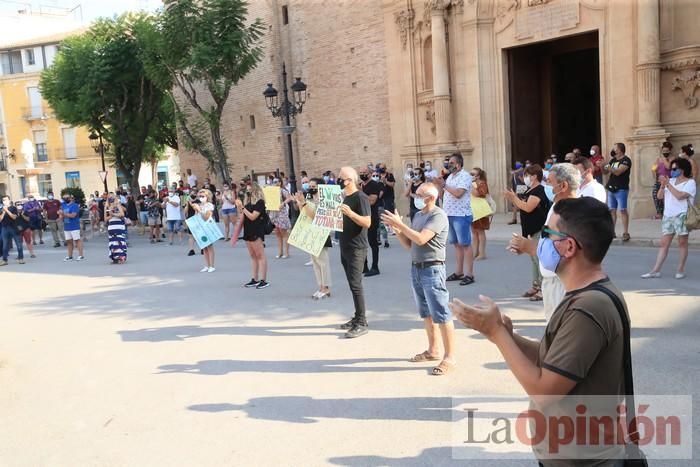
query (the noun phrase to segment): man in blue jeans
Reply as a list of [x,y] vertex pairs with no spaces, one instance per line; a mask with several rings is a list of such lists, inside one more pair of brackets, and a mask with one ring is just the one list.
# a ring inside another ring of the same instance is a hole
[[16,227],[16,220],[18,216],[17,208],[13,205],[8,195],[2,196],[2,207],[0,207],[0,224],[2,239],[2,261],[0,261],[0,266],[4,266],[8,264],[8,256],[10,247],[13,241],[16,246],[18,253],[18,260],[19,264],[24,264],[23,253],[23,246],[22,241]]
[[[449,174],[442,184],[443,192],[443,208],[449,218],[449,230],[448,243],[455,246],[456,256],[456,272],[447,277],[447,281],[460,281],[460,285],[468,285],[474,282],[473,266],[474,262],[473,251],[471,245],[471,227],[473,216],[470,200],[473,180],[469,172],[463,170],[463,156],[457,152],[450,156],[447,169]],[[440,178],[434,180],[441,182]]]
[[440,352],[439,345],[441,336],[444,349],[442,360],[432,371],[432,375],[439,376],[447,374],[455,365],[453,350],[454,344],[454,326],[451,312],[448,306],[449,296],[446,286],[446,245],[449,229],[449,222],[446,213],[435,205],[440,192],[433,183],[425,182],[416,190],[415,205],[420,209],[414,216],[411,228],[404,224],[400,216],[390,211],[386,211],[383,216],[384,223],[394,229],[402,246],[411,250],[412,260],[412,287],[415,300],[424,323],[428,339],[428,350],[411,357],[410,362],[440,361]]

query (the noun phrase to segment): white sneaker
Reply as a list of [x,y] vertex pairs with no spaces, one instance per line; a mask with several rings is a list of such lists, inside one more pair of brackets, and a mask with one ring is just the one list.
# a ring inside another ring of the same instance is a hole
[[65,257],[63,261],[66,262],[74,260],[72,259],[74,258],[70,256],[66,256],[68,257]]
[[216,271],[217,270],[213,267],[209,267],[207,270],[208,273],[212,273]]
[[685,274],[683,273],[676,273],[675,275],[675,279],[681,279],[685,278]]
[[81,261],[85,260],[85,257],[83,256],[78,256],[76,260],[77,261]]
[[305,263],[304,266],[312,266],[313,264],[313,262],[311,261],[309,261]]
[[641,275],[640,277],[644,279],[656,278],[660,278],[661,277],[661,273],[659,272],[651,272]]
[[202,273],[208,272],[209,268],[206,266],[204,267],[199,271]]

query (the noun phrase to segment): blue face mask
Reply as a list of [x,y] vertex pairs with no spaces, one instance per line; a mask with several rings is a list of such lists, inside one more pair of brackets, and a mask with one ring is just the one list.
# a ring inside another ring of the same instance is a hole
[[551,163],[547,163],[546,165],[545,163],[545,169],[549,170],[550,169],[552,168],[552,164]]
[[414,198],[414,204],[417,209],[420,210],[424,209],[426,205],[425,201],[423,198],[419,198],[418,197]]
[[681,176],[682,174],[680,169],[675,169],[671,171],[671,178],[676,178]]
[[516,169],[519,169],[523,167],[524,166],[520,163],[516,163],[515,166]]
[[540,238],[537,250],[537,256],[544,269],[549,271],[555,274],[561,260],[561,256],[557,250],[553,241],[551,238]]
[[323,179],[325,183],[328,183],[330,181],[330,177],[328,176],[323,176]]
[[310,187],[309,183],[306,183],[306,182],[302,184],[302,190],[306,192],[307,191],[309,190],[309,185]]

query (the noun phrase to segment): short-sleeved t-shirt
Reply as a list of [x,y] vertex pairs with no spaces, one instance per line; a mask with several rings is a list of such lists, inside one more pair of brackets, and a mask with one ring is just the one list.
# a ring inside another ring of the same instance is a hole
[[541,231],[545,223],[547,216],[549,203],[544,186],[540,184],[535,187],[530,189],[522,195],[522,200],[527,201],[531,195],[540,199],[540,200],[536,208],[529,213],[522,210],[520,210],[521,218],[521,228],[522,236],[526,238]]
[[244,237],[243,235],[245,241],[253,241],[257,239],[264,239],[265,233],[265,216],[266,210],[265,201],[262,199],[256,202],[255,204],[249,203],[245,205],[245,209],[250,212],[259,212],[260,214],[255,220],[251,220],[246,216],[244,214],[244,225],[243,223]]
[[[340,244],[341,248],[368,248],[367,229],[358,225],[347,216],[343,215],[343,232],[340,233]],[[371,209],[368,196],[360,190],[350,195],[345,197],[342,203],[349,206],[352,211],[361,216],[371,216]]]
[[149,210],[148,209],[145,202],[145,196],[141,194],[137,197],[137,201],[139,206],[139,211],[142,212],[146,212]]
[[[16,220],[11,218],[6,212],[3,218],[0,222],[0,226],[4,228],[10,228],[16,226]],[[16,216],[19,214],[16,207],[12,205],[8,207],[9,212]],[[2,210],[4,206],[0,205],[0,210]]]
[[48,220],[58,220],[58,212],[61,208],[61,203],[55,199],[47,200],[44,204],[44,208],[46,211]]
[[593,179],[592,181],[580,187],[579,192],[579,197],[590,197],[594,198],[603,203],[607,203],[607,194],[605,189],[603,185],[598,182],[597,180]]
[[[383,198],[385,205],[393,206],[395,201],[395,191],[393,186],[389,186],[388,184],[384,184],[384,193]],[[393,183],[396,181],[394,175],[391,173],[387,173],[386,178],[386,182]]]
[[[64,217],[64,231],[73,231],[80,230],[80,223],[79,212],[80,210],[78,204],[74,202],[68,203],[64,202],[62,206]],[[66,214],[74,214],[72,213],[79,214],[72,218],[67,217]]]
[[368,196],[375,195],[377,196],[377,200],[374,205],[371,205],[371,214],[372,218],[379,218],[379,208],[381,204],[379,197],[383,189],[383,185],[379,182],[373,180],[369,180],[363,188],[363,192]]
[[145,204],[147,208],[148,216],[149,218],[158,219],[161,214],[161,208],[159,200],[156,198],[149,198],[145,200]]
[[458,217],[473,216],[470,199],[472,187],[472,178],[470,174],[463,170],[450,174],[445,181],[445,186],[454,189],[462,189],[466,190],[462,197],[458,198],[445,190],[443,198],[443,208],[448,216]]
[[23,214],[29,217],[29,214],[24,211],[24,209],[21,211],[18,210],[18,214],[15,223],[18,230],[19,231],[23,231],[29,228],[30,226],[29,221],[23,217]]
[[[181,203],[181,198],[177,195],[173,195],[172,197],[168,197],[165,202],[166,202],[166,216],[168,220],[182,220]],[[174,206],[170,203],[173,202],[178,205]]]
[[[667,187],[664,193],[664,217],[674,217],[688,212],[688,203],[687,199],[680,200],[675,197]],[[697,189],[695,180],[689,179],[682,183],[678,183],[677,178],[672,178],[669,183],[673,185],[678,191],[689,193],[691,205],[695,203],[696,191]]]
[[417,211],[412,222],[412,229],[418,232],[427,229],[436,234],[426,243],[420,246],[412,242],[411,248],[412,260],[414,263],[434,261],[446,261],[446,245],[449,229],[449,220],[444,210],[436,206],[429,212]]
[[630,183],[630,175],[632,164],[632,160],[626,155],[620,159],[613,159],[610,163],[610,169],[617,169],[621,166],[624,165],[629,168],[620,175],[615,175],[611,174],[608,181],[608,186],[612,186],[619,190],[628,190]]

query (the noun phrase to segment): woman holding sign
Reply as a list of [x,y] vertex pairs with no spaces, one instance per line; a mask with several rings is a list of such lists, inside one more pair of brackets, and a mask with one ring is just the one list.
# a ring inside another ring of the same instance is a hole
[[278,255],[274,258],[279,259],[285,259],[289,258],[289,243],[288,245],[289,231],[292,229],[290,217],[289,203],[293,201],[289,193],[283,185],[282,181],[278,179],[274,179],[273,184],[280,187],[280,199],[279,210],[275,211],[271,211],[270,218],[275,227],[275,233],[277,238],[278,250]]
[[237,209],[243,216],[243,227],[244,233],[243,237],[246,243],[251,260],[252,279],[243,286],[250,288],[263,289],[270,285],[266,280],[267,276],[267,261],[263,244],[268,216],[267,216],[263,190],[258,184],[254,182],[246,188],[246,202],[245,207],[240,200],[236,200]]
[[[332,245],[330,235],[328,235],[324,246],[318,256],[311,256],[313,267],[319,290],[312,295],[312,299],[322,299],[330,297],[331,275],[330,259],[328,250]],[[295,192],[294,199],[298,206],[300,211],[310,219],[313,220],[319,200],[318,185],[323,183],[322,179],[313,178],[309,182],[307,194],[311,197],[307,200],[302,192]]]
[[[198,196],[199,204],[191,204],[191,205],[195,212],[206,222],[211,218],[214,212],[213,195],[211,191],[207,189],[203,189],[198,192]],[[205,261],[205,265],[199,272],[204,272],[211,273],[215,271],[214,262],[215,257],[214,244],[211,244],[203,249],[203,253]]]

